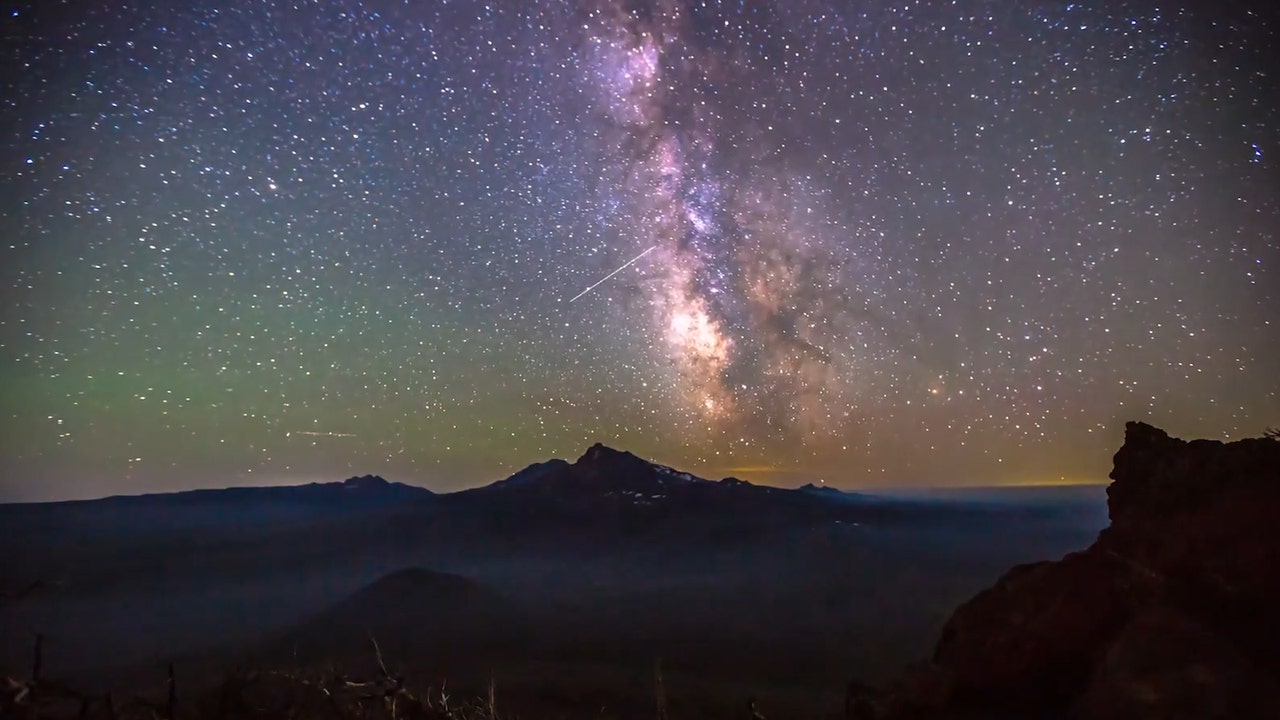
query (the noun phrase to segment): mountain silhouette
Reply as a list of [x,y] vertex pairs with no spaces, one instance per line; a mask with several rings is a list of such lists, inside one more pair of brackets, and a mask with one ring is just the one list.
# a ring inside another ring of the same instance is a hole
[[135,495],[117,495],[99,499],[40,504],[44,506],[83,506],[87,505],[133,507],[163,506],[186,507],[264,503],[287,503],[307,505],[339,505],[345,507],[361,507],[384,506],[431,498],[436,494],[427,489],[398,482],[390,482],[380,476],[367,474],[336,482],[273,486],[245,486],[203,489]]
[[475,531],[508,538],[567,538],[583,534],[600,543],[610,538],[639,534],[668,541],[686,541],[734,528],[742,529],[742,538],[786,526],[832,525],[838,522],[860,525],[875,518],[906,517],[925,519],[931,511],[835,490],[789,489],[758,485],[733,477],[711,480],[596,442],[572,463],[559,458],[528,466],[508,478],[485,486],[438,496],[438,506],[452,518],[475,517]]
[[445,655],[453,659],[464,658],[495,643],[510,643],[526,634],[527,623],[517,605],[500,593],[472,579],[460,575],[417,567],[407,567],[383,576],[268,642],[263,651],[267,658],[283,660],[293,656],[319,658],[366,660],[374,655],[371,639],[376,640],[389,661],[401,662],[412,661],[418,666],[441,659]]

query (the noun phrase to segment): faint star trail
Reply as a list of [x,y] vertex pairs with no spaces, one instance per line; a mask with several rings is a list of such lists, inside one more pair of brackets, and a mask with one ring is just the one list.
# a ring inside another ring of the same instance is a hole
[[657,245],[650,247],[600,280],[569,300],[568,302],[574,302],[626,268],[639,260],[649,253],[656,249]]
[[286,433],[286,436],[297,435],[320,437],[354,438],[358,436],[354,433],[315,431],[291,431]]

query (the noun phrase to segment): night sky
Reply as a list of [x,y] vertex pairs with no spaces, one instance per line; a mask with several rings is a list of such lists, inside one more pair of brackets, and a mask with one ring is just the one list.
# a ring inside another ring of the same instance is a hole
[[1125,420],[1144,419],[1182,436],[1251,437],[1280,422],[1280,83],[1274,70],[1280,25],[1269,1],[1200,3],[766,0],[592,2],[588,0],[53,2],[5,3],[0,131],[0,384],[0,500],[68,498],[209,486],[300,483],[369,472],[443,491],[479,484],[554,455],[574,459],[595,440],[701,474],[788,485],[820,479],[838,487],[1104,481]]

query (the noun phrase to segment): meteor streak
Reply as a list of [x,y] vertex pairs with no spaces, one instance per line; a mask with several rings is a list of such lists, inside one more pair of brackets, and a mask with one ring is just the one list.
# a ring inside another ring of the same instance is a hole
[[326,437],[358,437],[353,433],[332,432],[314,431],[291,431],[286,433],[286,438],[294,434],[309,436]]
[[569,300],[568,302],[572,302],[578,299],[626,268],[639,260],[650,252],[657,248],[657,244],[647,249],[600,280]]

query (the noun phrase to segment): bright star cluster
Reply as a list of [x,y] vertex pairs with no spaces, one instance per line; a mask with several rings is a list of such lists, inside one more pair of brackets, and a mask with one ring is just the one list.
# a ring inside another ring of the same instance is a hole
[[68,0],[4,5],[4,93],[0,109],[0,384],[0,500],[50,499],[211,486],[331,480],[366,471],[444,491],[481,483],[548,456],[573,457],[598,440],[692,471],[788,485],[817,480],[844,487],[1103,480],[1126,419],[1144,419],[1183,436],[1244,437],[1280,423],[1280,84],[1271,62],[1280,23],[1270,3],[749,0],[548,0],[544,2],[357,0],[208,0],[101,3]]

